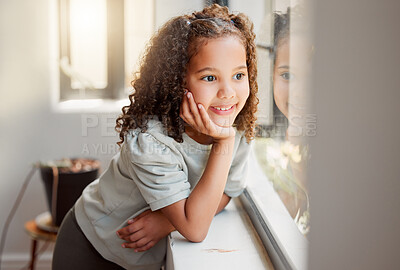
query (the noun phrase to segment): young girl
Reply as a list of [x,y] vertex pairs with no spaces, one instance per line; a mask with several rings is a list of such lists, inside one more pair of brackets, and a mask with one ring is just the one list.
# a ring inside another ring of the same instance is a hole
[[167,22],[152,39],[143,59],[139,73],[133,82],[134,93],[130,97],[131,104],[123,108],[116,127],[120,134],[121,151],[112,159],[110,166],[98,179],[88,186],[64,220],[59,232],[53,258],[53,269],[160,269],[164,262],[166,250],[166,237],[172,230],[177,230],[190,241],[199,242],[206,237],[212,218],[227,205],[231,197],[237,196],[243,191],[246,171],[246,164],[250,141],[253,137],[257,99],[256,67],[253,25],[244,14],[230,14],[227,8],[214,5],[194,14],[177,17]]

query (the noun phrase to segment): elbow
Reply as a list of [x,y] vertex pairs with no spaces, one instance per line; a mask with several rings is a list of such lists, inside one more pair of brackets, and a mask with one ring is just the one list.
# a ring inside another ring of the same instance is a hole
[[206,235],[202,236],[204,235],[198,235],[194,236],[186,237],[188,241],[189,240],[191,242],[198,243],[203,242],[206,237]]
[[192,231],[194,232],[190,232],[183,236],[191,242],[198,243],[203,242],[205,239],[207,235],[208,231],[203,232],[201,231]]

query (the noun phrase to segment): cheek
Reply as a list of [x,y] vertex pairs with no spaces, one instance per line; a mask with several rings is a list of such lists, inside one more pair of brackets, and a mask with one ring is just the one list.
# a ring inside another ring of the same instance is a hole
[[277,104],[282,103],[284,104],[288,102],[288,94],[289,84],[285,81],[277,79],[277,80],[274,81],[274,98]]
[[210,91],[213,90],[209,88],[211,87],[204,87],[200,85],[196,85],[191,89],[188,90],[192,92],[192,93],[196,102],[201,104],[207,108],[210,104]]
[[250,94],[250,88],[248,80],[247,82],[242,85],[238,90],[237,96],[238,95],[240,99],[242,104],[244,105],[248,98]]
[[188,91],[192,93],[194,98],[196,102],[197,103],[201,103],[202,99],[203,100],[202,96],[202,92],[201,85],[198,84],[194,79],[189,77],[187,80],[186,87],[188,90]]

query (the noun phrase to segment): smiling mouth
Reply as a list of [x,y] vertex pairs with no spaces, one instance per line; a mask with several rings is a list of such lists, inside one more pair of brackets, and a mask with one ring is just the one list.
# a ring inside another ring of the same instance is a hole
[[216,114],[221,115],[228,115],[230,114],[234,111],[236,104],[228,106],[210,106],[209,109]]
[[228,111],[233,108],[234,105],[233,105],[229,107],[216,107],[210,106],[214,109],[220,111]]

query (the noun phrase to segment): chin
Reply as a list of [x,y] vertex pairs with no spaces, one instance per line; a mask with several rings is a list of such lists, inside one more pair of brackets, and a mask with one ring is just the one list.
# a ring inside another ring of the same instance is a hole
[[213,122],[217,125],[221,127],[231,127],[233,125],[234,121],[234,118],[233,120],[230,118],[215,118],[217,119],[212,119]]

